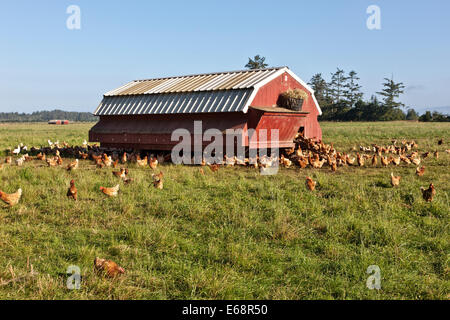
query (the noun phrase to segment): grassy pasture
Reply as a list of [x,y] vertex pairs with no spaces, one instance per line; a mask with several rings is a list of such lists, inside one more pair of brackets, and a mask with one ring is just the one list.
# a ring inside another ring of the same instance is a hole
[[[352,148],[375,143],[386,145],[393,139],[414,139],[419,145],[419,152],[440,150],[439,160],[431,157],[423,161],[428,170],[423,177],[416,177],[414,165],[384,168],[367,166],[363,168],[346,167],[333,174],[327,166],[319,170],[312,169],[284,168],[275,176],[261,176],[252,168],[222,168],[216,174],[205,168],[206,176],[199,175],[199,167],[164,165],[160,167],[165,175],[164,190],[155,190],[151,183],[151,168],[141,169],[132,164],[127,165],[134,183],[127,186],[122,185],[118,198],[109,199],[99,192],[99,187],[118,184],[110,169],[96,169],[91,161],[81,161],[79,170],[70,173],[62,168],[49,168],[43,163],[34,161],[23,166],[5,166],[0,172],[0,189],[10,194],[20,187],[24,190],[21,202],[11,209],[0,203],[0,299],[448,299],[450,291],[449,173],[450,157],[445,150],[450,148],[450,123],[387,122],[383,123],[322,123],[324,142],[333,142],[337,150],[351,152]],[[81,145],[93,123],[50,126],[46,124],[0,124],[0,150],[14,147],[21,142],[29,146],[46,145],[47,139]],[[112,259],[126,269],[126,274],[115,280],[101,278],[92,271],[93,260],[96,256]],[[67,290],[66,285],[66,271],[69,264],[81,267],[82,279],[80,290]],[[366,288],[366,268],[377,264],[381,270],[381,291]],[[419,187],[435,183],[437,194],[433,203],[424,203]],[[66,192],[72,177],[76,181],[79,194],[79,202],[67,201]],[[315,192],[307,192],[304,183],[307,174],[320,184]],[[392,189],[389,176],[391,172],[402,177],[400,186]],[[437,146],[437,138],[444,138],[444,145]],[[31,264],[35,275],[30,275]]]

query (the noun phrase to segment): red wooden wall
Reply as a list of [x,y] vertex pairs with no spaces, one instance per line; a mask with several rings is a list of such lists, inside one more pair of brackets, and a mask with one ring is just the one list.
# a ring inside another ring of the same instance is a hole
[[315,105],[312,97],[308,90],[307,90],[289,74],[286,72],[260,88],[254,99],[250,105],[258,107],[259,106],[265,107],[270,106],[276,106],[279,94],[286,91],[289,89],[299,88],[308,93],[308,98],[304,103],[302,111],[306,111],[310,113],[306,116],[305,127],[305,137],[317,139],[322,139],[322,132],[317,117],[319,113]]

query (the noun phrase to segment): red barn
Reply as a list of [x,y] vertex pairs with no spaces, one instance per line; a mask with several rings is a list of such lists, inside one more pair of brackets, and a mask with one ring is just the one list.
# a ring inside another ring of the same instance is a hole
[[[203,74],[132,81],[119,88],[106,93],[94,114],[100,117],[99,122],[89,131],[89,141],[98,142],[105,147],[132,148],[146,150],[170,150],[180,141],[171,141],[171,134],[175,129],[182,128],[194,133],[194,121],[202,120],[202,131],[212,128],[218,129],[225,135],[225,129],[241,129],[245,132],[254,128],[257,136],[262,128],[267,130],[268,142],[271,136],[271,130],[278,129],[279,148],[291,147],[296,134],[301,131],[306,138],[321,139],[322,133],[317,118],[321,111],[312,89],[287,67],[272,68]],[[295,87],[307,93],[307,98],[299,112],[277,106],[280,94]],[[252,137],[239,141],[242,146],[252,148],[263,147],[264,142],[256,146]],[[211,142],[204,142],[205,147]]]

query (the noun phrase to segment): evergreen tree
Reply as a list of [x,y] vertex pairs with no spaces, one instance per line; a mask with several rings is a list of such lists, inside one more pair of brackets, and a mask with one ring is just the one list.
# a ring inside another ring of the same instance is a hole
[[262,69],[267,67],[268,65],[265,61],[266,58],[264,57],[260,57],[260,55],[256,55],[253,59],[249,58],[249,60],[247,64],[246,63],[245,68],[252,69]]
[[331,74],[331,81],[328,86],[329,86],[329,90],[331,98],[334,104],[339,103],[343,100],[344,96],[344,91],[347,79],[344,70],[337,68],[336,72]]
[[385,78],[385,82],[383,84],[384,87],[382,91],[376,93],[383,97],[384,105],[389,108],[396,108],[405,106],[403,105],[405,104],[395,101],[396,97],[397,98],[402,94],[405,92],[403,90],[405,87],[402,82],[396,83],[394,82],[392,78],[391,79]]
[[414,109],[408,109],[406,117],[406,120],[418,120],[419,117],[417,113]]
[[426,111],[426,113],[419,117],[419,121],[426,122],[432,121],[432,116],[430,111]]
[[344,95],[345,99],[349,103],[351,107],[353,107],[357,101],[361,100],[363,96],[363,94],[361,91],[361,85],[358,84],[359,77],[357,77],[357,73],[355,71],[351,71],[346,79],[347,83],[345,84]]
[[318,73],[314,75],[313,76],[308,84],[309,84],[314,91],[315,96],[319,104],[319,105],[324,106],[328,105],[331,103],[328,96],[328,84],[325,79],[322,78],[322,73]]

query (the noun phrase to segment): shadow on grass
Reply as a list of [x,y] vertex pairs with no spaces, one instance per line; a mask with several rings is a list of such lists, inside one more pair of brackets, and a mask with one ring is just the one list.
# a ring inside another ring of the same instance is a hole
[[377,181],[375,184],[376,187],[385,188],[392,188],[391,184],[381,181]]

